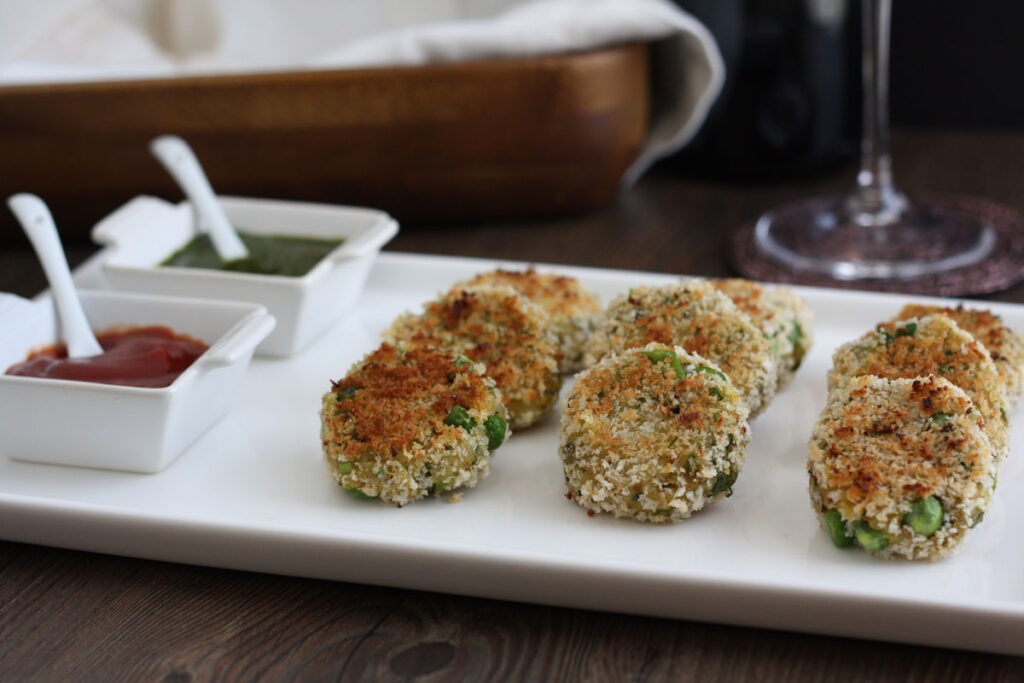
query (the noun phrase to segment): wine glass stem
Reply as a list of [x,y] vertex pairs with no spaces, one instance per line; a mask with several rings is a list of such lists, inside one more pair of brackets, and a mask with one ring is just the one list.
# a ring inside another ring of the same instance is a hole
[[863,17],[862,50],[863,108],[860,168],[857,177],[857,192],[850,199],[850,208],[856,221],[865,225],[883,225],[895,221],[905,207],[905,199],[894,189],[888,145],[888,79],[891,0],[862,0]]

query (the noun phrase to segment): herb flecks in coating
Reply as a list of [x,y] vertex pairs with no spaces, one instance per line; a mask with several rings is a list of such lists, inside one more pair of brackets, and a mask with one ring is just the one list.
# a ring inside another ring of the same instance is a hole
[[321,439],[328,471],[342,488],[360,490],[365,494],[401,506],[438,491],[471,487],[490,472],[490,435],[481,423],[483,416],[506,415],[499,391],[480,364],[460,364],[452,354],[429,348],[407,348],[386,343],[354,365],[344,379],[332,383],[332,392],[323,395],[321,410]]

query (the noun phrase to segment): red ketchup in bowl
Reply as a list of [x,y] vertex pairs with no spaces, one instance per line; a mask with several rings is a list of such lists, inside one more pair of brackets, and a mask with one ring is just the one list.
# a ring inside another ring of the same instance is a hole
[[9,375],[83,381],[119,385],[156,388],[168,386],[202,354],[209,348],[200,341],[175,333],[167,327],[152,326],[105,332],[96,336],[103,350],[101,355],[69,359],[64,343],[31,353],[27,360],[12,366],[5,373]]

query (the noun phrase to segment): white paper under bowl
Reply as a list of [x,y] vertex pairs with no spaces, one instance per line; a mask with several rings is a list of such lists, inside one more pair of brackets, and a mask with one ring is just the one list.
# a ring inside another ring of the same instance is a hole
[[345,240],[304,276],[292,277],[190,268],[162,267],[158,265],[196,236],[193,212],[189,202],[174,204],[142,195],[122,206],[95,226],[91,235],[97,243],[106,245],[101,268],[108,283],[115,290],[260,303],[277,319],[277,327],[257,349],[257,354],[282,357],[294,355],[339,321],[354,306],[362,290],[371,267],[379,251],[398,231],[398,224],[386,213],[371,209],[286,201],[230,197],[218,198],[233,225],[242,231],[263,235],[295,236]]
[[[147,473],[161,471],[231,409],[256,347],[273,330],[275,319],[260,305],[109,292],[82,291],[80,296],[91,327],[99,332],[112,328],[158,325],[205,342],[210,348],[167,387],[145,388],[56,379],[0,375],[0,451],[11,459]],[[59,327],[51,300],[45,297],[32,302],[8,295],[0,295],[0,369],[25,360],[31,351],[60,342]]]

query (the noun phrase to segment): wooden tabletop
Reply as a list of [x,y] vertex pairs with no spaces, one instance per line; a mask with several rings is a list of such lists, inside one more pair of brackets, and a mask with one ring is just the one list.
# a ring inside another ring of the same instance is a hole
[[[763,681],[945,680],[1024,681],[1024,658],[512,603],[396,589],[187,566],[0,542],[0,680],[380,680],[718,680]],[[549,222],[479,223],[459,227],[405,226],[388,250],[487,257],[707,275],[730,274],[724,253],[732,229],[777,203],[812,193],[843,189],[853,181],[849,165],[812,181],[735,185],[689,179],[665,169],[655,171],[605,209],[586,216]],[[1024,132],[897,131],[893,143],[897,181],[904,190],[982,195],[1024,212]],[[26,244],[0,250],[0,289],[30,296],[44,287],[43,276]],[[1024,303],[1024,284],[990,298]],[[77,263],[94,251],[89,245],[72,245],[68,256]]]

